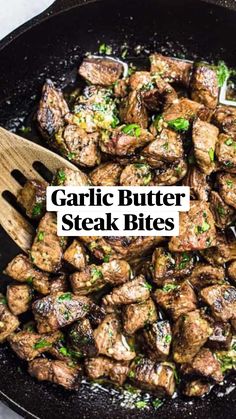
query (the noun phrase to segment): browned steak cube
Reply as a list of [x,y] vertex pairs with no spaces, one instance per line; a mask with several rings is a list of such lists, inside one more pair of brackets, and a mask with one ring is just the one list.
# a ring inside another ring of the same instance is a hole
[[194,380],[186,382],[182,391],[185,396],[190,397],[200,397],[206,394],[210,391],[211,387],[210,383],[205,382],[204,380],[197,379],[195,380]]
[[190,283],[194,286],[194,288],[200,289],[205,287],[209,285],[218,284],[220,284],[224,282],[225,274],[224,270],[222,267],[203,264],[196,264],[189,278]]
[[142,128],[136,124],[131,124],[129,125],[125,125],[115,129],[107,136],[103,134],[100,141],[100,146],[103,152],[113,155],[121,156],[125,156],[133,154],[137,149],[144,146],[154,139],[153,135],[147,130]]
[[213,171],[215,167],[214,158],[215,148],[219,131],[218,128],[213,125],[199,119],[197,119],[193,125],[193,131],[192,136],[194,149],[194,153],[197,163],[199,167],[202,172],[208,175]]
[[178,252],[183,251],[199,250],[207,248],[216,244],[216,233],[214,221],[213,216],[209,209],[209,204],[203,201],[192,201],[190,207],[189,213],[180,213],[180,232],[179,236],[172,237],[169,243],[169,250]]
[[26,284],[14,285],[12,284],[7,287],[7,299],[8,305],[11,311],[14,315],[19,315],[29,310],[31,305],[32,295],[32,290],[30,286]]
[[69,325],[77,320],[84,318],[89,312],[91,305],[91,301],[87,297],[81,296],[76,296],[69,292],[65,293],[59,293],[47,296],[34,302],[33,307],[33,312],[35,319],[37,323],[37,328],[39,333],[49,333],[57,330],[62,327]]
[[69,282],[66,275],[64,274],[59,274],[59,275],[50,280],[50,294],[61,292],[66,293],[64,292],[68,291]]
[[153,80],[151,73],[147,71],[136,71],[130,76],[129,83],[131,90],[139,90],[148,85],[152,84]]
[[225,202],[227,204],[232,207],[236,209],[236,175],[228,174],[223,172],[218,175],[219,193],[222,198]]
[[143,333],[145,341],[147,345],[149,357],[158,361],[165,360],[169,356],[171,343],[172,339],[171,327],[169,321],[164,320],[162,321],[158,321],[152,324],[145,328]]
[[215,285],[205,288],[201,292],[201,296],[205,303],[209,305],[211,309],[213,316],[218,320],[226,321],[232,319],[236,319],[236,288],[230,285]]
[[217,192],[213,191],[212,191],[210,195],[210,209],[214,217],[215,222],[216,226],[222,229],[223,229],[233,222],[236,216],[234,209],[225,203],[221,197]]
[[223,376],[221,371],[221,367],[219,362],[214,356],[210,350],[206,348],[202,348],[190,363],[184,364],[181,367],[181,371],[186,375],[199,375],[213,380],[217,382],[223,382]]
[[58,88],[57,90],[51,80],[47,80],[43,87],[42,94],[37,115],[37,119],[38,125],[43,136],[48,139],[54,135],[64,124],[64,117],[69,111],[68,105],[64,99],[62,93]]
[[165,280],[175,278],[181,278],[189,275],[193,267],[194,260],[192,254],[185,252],[176,254],[168,252],[168,250],[162,247],[157,247],[154,252],[152,257],[153,269],[154,267],[153,274],[153,281],[159,285],[162,285]]
[[146,108],[142,100],[141,93],[135,90],[128,94],[128,96],[126,100],[125,98],[124,101],[120,110],[120,117],[122,121],[123,122],[127,124],[138,124],[141,128],[145,128],[144,129],[148,127],[148,116]]
[[123,98],[128,95],[129,79],[127,78],[123,79],[120,79],[115,82],[114,85],[113,90],[114,88],[114,96],[118,98]]
[[0,294],[0,343],[2,342],[17,329],[20,324],[20,323],[17,317],[11,313],[7,306],[7,301],[3,294]]
[[230,263],[228,267],[228,274],[230,278],[230,279],[234,281],[235,284],[236,282],[236,261],[234,261]]
[[164,56],[158,53],[155,53],[150,56],[151,68],[151,73],[156,73],[160,75],[163,79],[171,83],[181,83],[187,87],[189,85],[192,68],[192,64],[183,60],[179,60]]
[[60,385],[69,390],[76,390],[79,388],[82,374],[82,371],[80,366],[73,367],[64,361],[54,360],[49,360],[45,358],[39,358],[30,362],[28,372],[29,370],[30,375],[36,378],[40,381],[49,381],[58,385]]
[[128,164],[123,170],[120,177],[120,185],[125,186],[145,186],[149,185],[152,179],[152,175],[150,166],[148,164],[140,163],[136,163],[134,164]]
[[101,268],[102,275],[105,281],[110,284],[115,286],[118,285],[122,284],[128,281],[129,281],[131,274],[131,268],[129,264],[129,263],[124,260],[118,260],[115,259],[110,262],[102,263]]
[[70,328],[68,334],[68,340],[70,348],[81,356],[91,357],[95,357],[98,351],[97,348],[92,328],[88,319],[83,319],[73,324]]
[[233,138],[226,134],[220,134],[216,146],[216,156],[220,165],[221,168],[227,172],[234,173],[236,173],[236,142]]
[[231,327],[229,323],[222,322],[216,321],[213,326],[213,332],[211,336],[209,338],[207,344],[210,348],[219,350],[226,349],[226,350],[230,348],[232,340],[232,336]]
[[132,335],[138,330],[142,328],[148,324],[155,322],[157,319],[157,313],[155,305],[151,298],[141,303],[130,304],[124,307],[123,312],[123,326],[124,330],[128,335]]
[[182,184],[184,186],[189,186],[190,188],[190,194],[192,198],[202,201],[207,201],[208,199],[208,195],[210,191],[210,186],[207,181],[207,177],[205,173],[201,172],[196,166],[190,166],[187,173],[186,177],[183,179]]
[[190,362],[197,353],[206,342],[208,338],[212,333],[212,329],[209,324],[207,320],[202,317],[200,310],[197,310],[190,312],[183,315],[178,319],[174,326],[173,333],[173,357],[175,362],[179,363],[183,363]]
[[98,186],[115,186],[119,185],[119,183],[120,175],[122,171],[122,165],[121,167],[119,163],[108,162],[103,164],[102,164],[95,168],[90,174],[90,178],[92,182],[93,185]]
[[186,164],[185,160],[180,160],[180,162],[175,163],[171,165],[167,165],[155,171],[155,174],[152,182],[150,183],[156,186],[170,186],[175,184],[185,177],[186,174],[188,169],[187,162]]
[[63,255],[63,259],[68,263],[74,268],[79,269],[79,270],[85,268],[87,264],[86,254],[83,246],[76,240],[74,240],[71,244],[66,250]]
[[25,210],[28,217],[37,219],[42,217],[44,215],[46,206],[46,188],[48,184],[44,182],[36,180],[27,180],[24,186],[20,191],[17,197],[17,200],[20,204]]
[[181,98],[177,101],[176,101],[166,109],[163,113],[163,117],[164,121],[169,122],[174,121],[179,118],[183,118],[186,119],[191,122],[197,117],[204,121],[209,119],[209,111],[204,105],[186,98]]
[[195,66],[191,82],[191,97],[194,101],[199,102],[211,109],[214,110],[218,102],[218,97],[219,89],[217,75],[217,71],[208,65],[204,64],[199,64]]
[[81,76],[88,82],[95,85],[106,86],[110,86],[118,80],[121,76],[123,72],[123,65],[117,61],[111,59],[103,58],[92,58],[89,57],[84,59],[78,70],[79,75]]
[[89,186],[91,183],[87,175],[80,170],[78,169],[72,169],[68,168],[64,167],[66,168],[60,168],[58,169],[54,178],[53,183],[54,185],[63,186]]
[[95,380],[101,377],[109,377],[110,380],[120,385],[124,383],[127,377],[129,370],[129,366],[127,362],[120,362],[107,358],[103,356],[99,356],[95,358],[86,359],[85,363],[86,373],[90,379]]
[[93,264],[87,266],[80,271],[74,273],[70,275],[70,281],[73,292],[77,295],[86,295],[98,290],[104,287],[106,283],[106,282],[103,277],[101,266],[98,266]]
[[225,235],[218,233],[216,239],[216,246],[205,250],[201,252],[203,256],[209,263],[219,265],[223,265],[228,262],[232,260],[236,259],[236,242],[234,241],[228,241]]
[[234,107],[218,105],[213,115],[212,119],[214,124],[218,126],[222,132],[223,131],[226,134],[233,137],[235,140],[236,136],[236,108]]
[[60,267],[64,248],[66,244],[66,239],[57,235],[57,223],[56,214],[47,212],[44,216],[40,221],[37,229],[36,236],[33,243],[31,250],[31,258],[34,264],[40,269],[47,272],[56,272]]
[[103,299],[103,303],[108,306],[119,305],[124,305],[147,300],[150,296],[150,291],[151,287],[146,281],[144,275],[139,275],[134,279],[120,286],[115,288],[111,293],[106,295]]

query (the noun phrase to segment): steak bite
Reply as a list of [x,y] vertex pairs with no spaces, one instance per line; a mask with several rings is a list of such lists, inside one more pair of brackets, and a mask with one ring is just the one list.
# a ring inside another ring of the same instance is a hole
[[12,313],[17,316],[29,310],[31,305],[32,295],[32,291],[30,286],[26,284],[14,285],[12,284],[7,287],[7,296],[6,294],[8,305]]
[[54,343],[58,342],[62,337],[62,333],[58,331],[58,332],[51,334],[38,334],[33,332],[23,331],[19,332],[11,335],[8,340],[12,349],[17,355],[20,358],[27,361],[31,361],[45,352],[48,352]]
[[115,60],[106,58],[98,58],[86,57],[83,61],[79,68],[78,72],[80,76],[81,76],[88,82],[95,85],[106,86],[110,86],[118,80],[122,76],[123,70],[123,65],[119,62]]
[[120,185],[125,186],[145,186],[149,185],[152,179],[152,175],[150,166],[148,164],[140,163],[136,163],[134,164],[128,164],[123,170],[120,177]]
[[55,176],[53,181],[53,185],[64,186],[87,186],[91,185],[91,183],[87,175],[77,168],[78,169],[72,169],[64,167],[58,169]]
[[195,379],[197,380],[194,380],[186,382],[182,391],[185,396],[190,397],[201,397],[209,392],[211,388],[211,385],[203,380],[199,379]]
[[133,377],[132,380],[136,384],[145,390],[149,390],[153,392],[158,395],[164,396],[172,396],[174,392],[175,388],[174,365],[170,363],[167,364],[163,363],[157,363],[147,358],[142,358],[136,362],[135,359],[131,366],[131,371],[129,376]]
[[104,308],[92,302],[88,316],[87,316],[90,322],[92,327],[95,328],[102,322],[106,315]]
[[174,321],[178,319],[182,315],[189,312],[194,311],[197,307],[197,298],[189,281],[185,281],[180,285],[171,287],[171,288],[167,286],[162,289],[157,289],[154,294],[154,297],[157,304],[167,312]]
[[37,328],[39,333],[48,333],[53,332],[65,326],[69,325],[75,321],[84,318],[89,312],[91,305],[91,301],[86,297],[80,296],[76,296],[69,292],[65,293],[59,293],[47,296],[34,302],[33,307],[33,312],[35,319],[37,323]]
[[151,68],[151,73],[155,73],[159,74],[162,78],[168,82],[173,83],[178,83],[182,84],[187,87],[189,86],[190,78],[192,70],[192,64],[183,60],[175,59],[168,57],[162,55],[158,53],[155,53],[150,56]]
[[231,327],[229,323],[222,322],[216,321],[213,326],[213,332],[211,336],[209,338],[207,344],[210,348],[220,350],[229,349],[231,345],[232,340],[232,336]]
[[105,355],[109,357],[113,358],[118,361],[129,361],[133,359],[136,355],[134,351],[130,346],[126,338],[121,331],[121,324],[116,314],[112,313],[113,314],[108,314],[98,327],[94,332],[95,340],[98,348],[99,354]]
[[24,186],[18,194],[17,199],[18,203],[25,209],[27,216],[31,218],[38,219],[44,215],[46,207],[46,187],[49,185],[45,182],[37,180],[27,180]]
[[30,362],[28,371],[30,375],[36,378],[40,381],[49,381],[58,385],[60,385],[69,390],[77,390],[80,384],[82,373],[81,367],[79,366],[74,367],[70,366],[65,361],[55,360],[49,360],[45,358],[39,358]]
[[133,335],[137,330],[142,328],[148,324],[155,322],[157,319],[157,313],[155,305],[151,298],[143,302],[126,305],[123,309],[123,327],[125,332],[129,335]]
[[190,166],[187,173],[186,177],[183,179],[182,184],[184,186],[189,186],[190,188],[190,194],[193,199],[196,199],[202,201],[208,201],[208,196],[211,188],[207,181],[207,177],[206,174],[201,171],[195,166]]
[[119,183],[120,175],[122,171],[122,166],[118,163],[112,162],[109,162],[102,164],[95,168],[89,175],[93,185],[96,186],[115,186],[119,185]]
[[227,204],[232,207],[236,209],[236,175],[228,174],[223,172],[218,175],[219,193],[222,198],[225,202]]
[[201,292],[201,296],[204,302],[210,306],[213,316],[218,320],[225,321],[232,320],[236,319],[236,288],[230,285],[226,284],[227,285],[215,285],[205,288]]
[[176,237],[172,237],[169,243],[169,247],[170,251],[174,251],[178,252],[183,251],[199,250],[207,248],[216,244],[216,233],[213,216],[209,209],[209,204],[203,201],[192,201],[190,205],[190,210],[186,213],[180,213],[180,234]]
[[58,132],[59,128],[64,125],[64,117],[69,111],[69,109],[61,91],[61,90],[55,88],[54,83],[48,79],[44,85],[42,91],[42,95],[36,117],[40,131],[44,138],[49,139],[56,133]]
[[50,290],[50,284],[48,274],[39,271],[34,267],[32,263],[28,258],[28,257],[22,254],[19,254],[8,264],[5,270],[5,273],[15,280],[19,282],[25,282],[30,284],[35,290],[44,295],[49,294]]
[[118,287],[114,288],[112,292],[108,294],[103,298],[103,302],[106,306],[123,305],[139,302],[146,301],[150,296],[150,291],[151,287],[146,281],[144,275],[139,275],[134,279]]
[[228,273],[228,275],[233,282],[236,283],[236,260],[232,262],[231,262],[228,267],[227,269]]
[[236,141],[228,135],[226,134],[220,134],[216,146],[216,156],[218,160],[221,169],[226,171],[227,172],[232,173],[236,173]]
[[77,353],[83,356],[90,357],[96,357],[98,352],[97,348],[92,328],[88,319],[81,319],[72,325],[69,330],[68,335],[68,342],[71,349]]
[[214,217],[215,223],[216,226],[222,229],[225,229],[235,218],[235,212],[233,208],[226,204],[218,193],[214,191],[211,191],[210,198],[210,209]]
[[169,356],[171,343],[172,339],[171,327],[169,321],[164,320],[162,321],[158,321],[148,326],[144,329],[143,334],[148,351],[148,354],[151,359],[155,359],[156,361],[160,361],[164,360]]
[[222,131],[234,139],[236,138],[236,108],[228,106],[218,105],[213,115],[212,119],[213,123],[219,127],[220,131]]
[[182,118],[187,120],[191,122],[197,117],[204,121],[209,119],[209,110],[203,105],[197,102],[191,100],[187,98],[180,98],[171,105],[164,111],[162,116],[164,121],[168,123],[175,121],[177,119]]
[[97,132],[88,133],[83,129],[78,126],[73,124],[68,124],[65,128],[61,128],[58,132],[55,137],[55,143],[61,154],[69,160],[76,165],[80,166],[89,167],[93,167],[101,162],[101,157],[100,152],[98,147],[99,133]]
[[143,103],[140,91],[133,90],[135,91],[130,92],[127,98],[124,99],[122,105],[120,109],[120,117],[122,121],[123,122],[127,124],[137,124],[142,128],[146,129],[148,126],[148,114],[146,108]]
[[219,131],[218,128],[213,125],[199,119],[197,119],[193,125],[193,132],[192,136],[194,149],[194,153],[198,166],[202,172],[208,175],[215,169],[214,158],[215,148]]
[[157,285],[162,285],[165,280],[173,278],[181,278],[189,275],[193,267],[194,260],[192,254],[185,252],[181,253],[173,254],[167,251],[167,249],[161,247],[157,247],[154,252],[152,258],[152,262],[154,270],[153,271],[153,280]]
[[60,274],[62,275],[59,275],[50,280],[50,294],[61,292],[65,293],[66,292],[68,291],[68,287],[69,283],[66,275],[64,274]]
[[33,261],[34,265],[46,272],[56,272],[60,267],[64,248],[66,243],[66,239],[57,235],[57,223],[56,214],[47,212],[44,216],[40,221],[37,230],[36,236],[33,243],[31,250],[31,257]]
[[191,99],[195,101],[203,104],[207,107],[213,110],[215,109],[218,102],[219,86],[218,84],[217,71],[208,65],[204,64],[199,64],[195,66],[191,82]]
[[155,171],[155,174],[153,179],[152,184],[156,186],[170,186],[175,184],[185,177],[186,174],[188,169],[187,162],[186,164],[185,160],[180,160],[180,162],[175,163],[171,165],[167,165]]
[[153,141],[147,146],[142,150],[141,154],[145,159],[145,160],[150,166],[155,168],[162,167],[164,163],[173,163],[178,161],[183,158],[183,147],[182,142],[180,136],[175,132],[169,129],[163,129],[161,133],[157,136],[155,140]]
[[115,361],[104,356],[99,356],[95,358],[85,359],[85,365],[86,373],[90,379],[95,380],[101,377],[109,377],[110,380],[120,385],[123,385],[128,375],[129,370],[129,366],[127,362],[121,362]]
[[128,281],[129,281],[131,274],[131,268],[129,264],[129,263],[124,260],[118,260],[115,259],[110,262],[104,263],[101,265],[101,269],[104,280],[108,283],[115,286],[118,285],[122,284]]
[[107,134],[102,134],[100,142],[100,146],[103,152],[113,155],[120,156],[124,156],[131,155],[139,148],[144,146],[154,139],[153,135],[147,130],[142,128],[136,124],[131,124],[129,125],[123,125],[120,127],[114,129],[111,133]]
[[74,268],[79,269],[79,270],[85,268],[87,264],[87,260],[86,255],[84,248],[81,243],[74,239],[70,246],[66,249],[63,255],[63,259],[68,263]]
[[200,310],[194,310],[183,315],[178,319],[174,326],[173,331],[173,357],[175,362],[179,363],[183,363],[190,362],[199,351],[206,342],[208,338],[212,333],[212,329],[210,325],[206,319],[202,317]]
[[203,257],[210,263],[214,265],[214,264],[219,265],[223,265],[228,262],[232,260],[236,259],[236,242],[234,241],[228,241],[225,235],[221,234],[217,234],[216,241],[216,246],[209,249],[207,249],[201,252]]
[[80,271],[74,273],[70,275],[70,281],[73,292],[77,295],[86,295],[91,293],[92,292],[97,291],[105,286],[106,283],[103,277],[102,271],[100,266],[98,266],[93,264],[87,266]]
[[189,278],[188,277],[189,282],[193,285],[194,288],[200,289],[210,285],[223,283],[225,278],[225,273],[223,268],[222,267],[203,264],[197,264],[193,269],[191,274]]
[[17,329],[20,324],[19,320],[18,319],[15,315],[11,313],[7,306],[7,301],[3,294],[0,294],[0,343],[5,341],[6,338],[10,335]]
[[181,370],[184,375],[198,375],[212,380],[216,382],[223,382],[223,376],[221,371],[221,367],[219,362],[214,356],[210,350],[206,348],[202,348],[190,363],[184,364],[181,366]]

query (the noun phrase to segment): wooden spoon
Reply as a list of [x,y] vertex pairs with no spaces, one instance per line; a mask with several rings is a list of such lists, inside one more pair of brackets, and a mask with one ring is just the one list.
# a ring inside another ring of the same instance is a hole
[[66,167],[74,170],[78,170],[75,166],[63,158],[39,145],[27,140],[0,127],[0,224],[20,248],[26,252],[30,249],[35,232],[34,228],[3,196],[3,192],[10,191],[16,198],[21,187],[12,175],[13,170],[18,170],[28,179],[44,180],[40,174],[34,169],[33,164],[36,162],[40,162],[45,166],[54,174],[60,167]]

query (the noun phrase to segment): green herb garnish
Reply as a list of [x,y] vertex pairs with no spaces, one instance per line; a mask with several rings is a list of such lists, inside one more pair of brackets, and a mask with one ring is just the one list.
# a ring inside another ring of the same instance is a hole
[[104,43],[102,43],[101,45],[100,43],[99,49],[99,53],[102,54],[107,55],[111,55],[112,53],[112,47]]
[[184,132],[188,131],[190,124],[188,120],[184,118],[180,117],[176,119],[174,119],[172,120],[167,122],[168,126],[174,130],[178,132]]
[[217,69],[217,74],[218,86],[221,87],[224,85],[225,81],[229,78],[230,74],[230,72],[228,68],[224,62],[222,61],[221,60],[218,64]]
[[41,215],[43,204],[41,203],[36,203],[33,208],[32,211],[32,216],[35,217]]
[[92,279],[94,282],[98,279],[104,278],[103,277],[102,271],[95,267],[94,266],[91,270],[91,273]]
[[57,299],[59,302],[64,301],[70,301],[72,298],[72,293],[68,292],[66,293],[64,293],[57,298]]
[[210,225],[206,222],[208,221],[203,221],[203,224],[200,226],[196,226],[195,229],[195,233],[197,234],[201,234],[208,231],[210,229]]
[[225,216],[225,209],[219,204],[216,208],[217,212],[220,216]]
[[2,296],[0,298],[0,304],[7,305],[7,301],[6,297]]
[[60,169],[57,173],[57,181],[59,185],[63,184],[66,180],[66,176],[65,171],[61,169],[61,171]]
[[177,268],[181,270],[181,269],[185,269],[187,264],[190,260],[190,257],[185,251],[182,255],[181,260],[177,267]]
[[233,181],[229,180],[226,180],[226,183],[229,188],[232,188],[233,184]]
[[144,400],[140,400],[140,401],[135,402],[135,406],[139,409],[143,409],[147,407],[148,406],[148,402]]
[[37,341],[33,348],[36,349],[40,349],[52,346],[52,344],[45,339],[41,338],[43,339],[39,339],[38,342]]
[[76,154],[72,152],[69,152],[67,155],[67,159],[69,160],[73,160],[75,158]]
[[45,232],[41,231],[39,231],[37,237],[37,241],[43,241],[45,236]]
[[141,134],[141,127],[139,125],[135,124],[131,124],[127,125],[122,128],[122,132],[128,135],[139,137]]
[[108,263],[110,259],[110,255],[105,255],[103,259],[104,262],[107,263]]
[[208,151],[208,152],[210,159],[211,162],[214,162],[214,152],[213,148],[210,148]]
[[152,406],[153,404],[154,409],[157,409],[163,405],[163,401],[157,398],[156,399],[152,401]]
[[152,291],[152,287],[148,282],[144,282],[143,286],[147,289],[147,290]]
[[165,292],[169,292],[175,290],[179,288],[179,286],[174,284],[167,284],[163,286],[162,290]]
[[170,343],[172,339],[172,336],[169,334],[168,333],[165,337],[165,341],[166,343]]

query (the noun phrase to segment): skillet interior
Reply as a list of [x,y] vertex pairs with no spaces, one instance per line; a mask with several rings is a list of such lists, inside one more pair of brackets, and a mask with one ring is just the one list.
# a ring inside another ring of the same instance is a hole
[[[0,125],[13,129],[25,115],[29,114],[37,101],[35,93],[39,94],[44,79],[50,76],[62,85],[66,84],[65,77],[69,76],[85,51],[95,52],[102,41],[112,45],[115,52],[126,40],[131,48],[139,44],[143,45],[148,49],[161,51],[169,55],[185,56],[191,59],[224,60],[231,66],[236,66],[235,38],[236,34],[236,13],[194,0],[134,0],[116,2],[112,0],[105,0],[101,2],[94,2],[68,10],[47,19],[17,37],[0,51]],[[92,391],[84,384],[79,394],[71,394],[50,385],[33,381],[25,372],[25,368],[7,347],[3,345],[0,349],[0,369],[2,398],[25,417],[56,418],[68,418],[75,417],[92,418],[116,416],[118,418],[153,418],[157,416],[161,418],[203,418],[213,418],[217,417],[232,418],[236,413],[236,392],[231,392],[234,379],[224,386],[216,387],[208,398],[191,401],[180,399],[171,400],[155,412],[154,410],[128,410],[120,406],[119,396],[100,389]],[[0,270],[18,252],[17,248],[1,229],[0,232]],[[5,292],[7,278],[2,275],[0,289]],[[59,4],[73,5],[79,1],[65,1]]]

